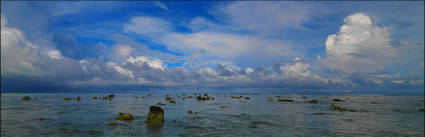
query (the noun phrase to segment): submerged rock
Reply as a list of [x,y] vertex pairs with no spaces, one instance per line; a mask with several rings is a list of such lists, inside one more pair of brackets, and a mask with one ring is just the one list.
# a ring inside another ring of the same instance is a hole
[[120,124],[116,122],[115,122],[111,122],[107,125],[112,126],[116,126]]
[[419,110],[420,112],[424,112],[425,111],[425,107]]
[[293,102],[293,100],[291,99],[280,99],[277,101],[282,102]]
[[377,104],[377,102],[371,102],[371,104]]
[[357,110],[351,109],[347,109],[343,107],[335,105],[336,104],[331,104],[331,107],[334,109],[336,109],[340,111],[346,111],[353,112],[357,112]]
[[334,105],[336,104],[331,104],[331,107],[334,109],[336,109],[340,111],[346,111],[346,108],[340,106]]
[[169,103],[174,104],[176,104],[176,101],[174,100],[170,100]]
[[318,100],[312,100],[308,103],[318,103]]
[[147,116],[147,124],[149,125],[162,124],[164,120],[164,112],[161,107],[155,106],[150,106],[148,115]]
[[113,98],[114,96],[114,94],[112,94],[108,95],[109,98]]
[[172,99],[172,98],[168,96],[164,99],[167,101],[173,100]]
[[24,97],[20,100],[26,101],[31,100],[31,97],[27,96]]
[[308,97],[304,96],[301,98],[305,99]]
[[188,112],[188,114],[192,114],[193,113],[190,109]]
[[126,113],[119,113],[119,116],[114,119],[119,120],[134,120],[134,118],[132,114],[130,113],[124,114]]
[[103,97],[103,100],[108,100],[110,98],[108,97]]
[[67,97],[63,99],[66,101],[68,101],[72,99],[72,98]]
[[92,99],[99,99],[96,97],[92,97]]
[[76,100],[79,101],[81,100],[81,97],[77,97]]
[[46,120],[46,118],[41,118],[38,120]]
[[250,99],[250,97],[245,97],[245,99]]

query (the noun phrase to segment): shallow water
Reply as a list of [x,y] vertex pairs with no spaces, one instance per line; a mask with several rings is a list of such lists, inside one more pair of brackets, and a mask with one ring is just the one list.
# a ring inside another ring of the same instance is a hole
[[[168,94],[176,99],[177,104],[171,104],[165,101],[165,94],[127,94],[116,94],[112,100],[92,99],[93,95],[100,98],[109,94],[21,94],[3,93],[1,97],[1,137],[16,136],[22,137],[27,136],[140,136],[253,136],[288,136],[292,137],[299,136],[397,136],[424,136],[424,113],[417,111],[424,107],[424,96],[395,96],[373,95],[306,95],[308,99],[302,99],[303,95],[287,94],[207,94],[216,99],[208,101],[197,101],[195,97],[191,99],[183,99],[182,94]],[[155,105],[160,102],[165,104],[162,108],[165,112],[165,120],[162,127],[148,128],[146,124],[146,116],[151,105]],[[119,112],[132,113],[136,119],[130,122],[114,120]],[[340,112],[331,108],[331,103],[351,109],[357,110],[359,112]],[[295,102],[278,102],[276,96],[291,97]],[[231,99],[232,95],[250,96],[250,99]],[[65,97],[78,97],[82,97],[81,101],[72,100],[64,101]],[[30,96],[39,100],[21,101],[23,96]],[[109,126],[108,122],[118,121],[119,126]],[[307,103],[313,99],[319,99],[317,104]],[[345,102],[332,102],[336,98],[345,100]],[[274,97],[273,101],[268,101],[267,96]],[[195,113],[188,114],[188,109]],[[40,118],[47,118],[41,121]]]

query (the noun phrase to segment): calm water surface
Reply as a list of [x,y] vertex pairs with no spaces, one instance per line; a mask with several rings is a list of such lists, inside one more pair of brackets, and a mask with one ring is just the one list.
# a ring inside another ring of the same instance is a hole
[[[216,136],[220,137],[233,136],[284,136],[293,137],[300,136],[304,137],[327,136],[419,136],[424,137],[424,113],[417,111],[424,107],[424,96],[395,96],[373,95],[306,95],[308,99],[302,99],[303,95],[287,94],[207,94],[216,99],[212,101],[198,101],[194,98],[183,100],[182,94],[168,94],[176,99],[177,104],[171,104],[165,101],[165,94],[153,94],[149,96],[145,94],[118,94],[111,100],[92,99],[93,95],[100,98],[109,94],[21,94],[3,93],[1,97],[1,137],[16,136],[23,137],[28,136],[32,137],[37,136]],[[165,112],[165,120],[162,127],[148,128],[146,124],[146,116],[151,105],[155,105],[160,102],[167,105],[161,106]],[[136,119],[130,122],[114,120],[119,112],[132,113]],[[331,102],[344,107],[358,110],[358,112],[342,112],[331,109]],[[276,96],[291,97],[295,102],[278,102]],[[250,96],[250,99],[231,99],[232,95]],[[78,97],[82,97],[81,101],[72,100],[64,101],[65,97]],[[23,96],[30,96],[39,100],[21,101]],[[108,126],[108,122],[118,121],[119,126]],[[307,102],[315,98],[319,101],[316,105]],[[332,102],[335,98],[346,100],[344,102]],[[273,101],[267,101],[267,96],[274,97]],[[188,109],[195,113],[188,114]],[[41,121],[40,118],[47,118]],[[189,96],[194,94],[185,94]]]

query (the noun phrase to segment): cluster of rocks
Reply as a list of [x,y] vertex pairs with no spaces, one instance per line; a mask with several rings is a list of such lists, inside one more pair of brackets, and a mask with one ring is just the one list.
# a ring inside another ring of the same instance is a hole
[[167,95],[166,96],[165,100],[172,104],[176,104],[176,102],[177,101],[173,100],[175,98],[172,98]]
[[279,102],[293,102],[293,99],[278,99]]
[[201,93],[198,97],[197,95],[197,100],[200,101],[206,101],[207,99],[207,101],[211,100],[215,100],[216,99],[207,95],[209,94],[204,94],[204,96],[201,95]]
[[74,100],[80,101],[81,99],[81,97],[74,98],[66,97],[64,99],[65,101]]
[[240,99],[244,96],[231,96],[232,99],[236,98],[234,99]]

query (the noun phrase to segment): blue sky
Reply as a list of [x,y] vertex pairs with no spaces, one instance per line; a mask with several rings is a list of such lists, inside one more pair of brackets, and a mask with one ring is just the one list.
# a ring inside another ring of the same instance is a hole
[[2,1],[2,44],[1,67],[2,91],[102,91],[114,89],[122,91],[137,91],[149,89],[176,88],[214,89],[227,88],[233,89],[266,88],[289,91],[377,91],[424,92],[424,2],[418,1],[400,2],[396,1],[386,2],[340,2],[328,1],[320,2],[276,1],[196,2],[174,1],[92,1],[60,2],[49,1],[35,2],[21,2]]

